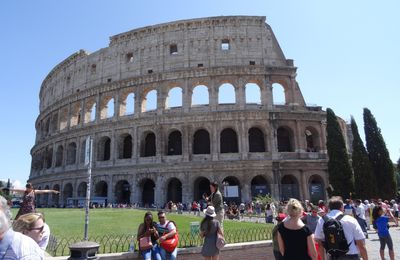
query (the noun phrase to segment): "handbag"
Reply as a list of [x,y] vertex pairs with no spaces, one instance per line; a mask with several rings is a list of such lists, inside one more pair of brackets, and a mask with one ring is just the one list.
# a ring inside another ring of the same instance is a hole
[[145,237],[140,238],[139,241],[139,247],[141,251],[149,249],[151,249],[153,246],[152,242],[150,237],[145,236]]
[[220,250],[225,246],[226,242],[224,236],[221,232],[219,228],[217,232],[216,247]]

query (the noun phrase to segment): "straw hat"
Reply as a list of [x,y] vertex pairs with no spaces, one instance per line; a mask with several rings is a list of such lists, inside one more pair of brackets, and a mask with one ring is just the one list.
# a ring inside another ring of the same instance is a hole
[[207,216],[214,217],[216,216],[215,209],[213,206],[208,206],[207,209],[206,209],[202,212]]

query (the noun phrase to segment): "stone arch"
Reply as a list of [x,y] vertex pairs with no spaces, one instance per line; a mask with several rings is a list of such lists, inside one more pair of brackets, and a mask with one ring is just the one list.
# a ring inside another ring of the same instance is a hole
[[286,98],[286,91],[284,87],[284,86],[279,83],[273,83],[272,85],[273,103],[275,105],[285,105],[287,101]]
[[116,203],[130,204],[130,197],[131,193],[130,186],[129,182],[126,180],[120,180],[116,183],[115,188],[115,199]]
[[125,108],[125,112],[124,115],[131,115],[135,113],[135,94],[133,93],[129,93],[124,101]]
[[203,85],[198,85],[194,87],[192,93],[192,100],[191,104],[192,106],[201,105],[209,105],[209,90],[207,86]]
[[72,198],[73,194],[73,185],[70,183],[68,183],[64,185],[63,192],[63,202],[64,206],[68,206],[67,203],[68,198]]
[[288,200],[289,198],[293,198],[300,199],[299,183],[297,179],[297,178],[292,175],[286,175],[282,177],[281,182],[281,199],[284,200]]
[[[60,194],[53,194],[52,197],[52,204],[57,207],[59,207],[59,202]],[[60,186],[59,184],[55,184],[53,187],[53,191],[54,190],[60,191]]]
[[132,137],[130,134],[126,133],[124,134],[122,134],[119,139],[119,146],[118,144],[119,150],[119,159],[128,159],[132,157],[132,148],[133,146]]
[[194,186],[193,192],[194,190],[194,195],[193,197],[195,201],[199,201],[199,200],[203,199],[203,194],[206,193],[209,195],[210,195],[210,189],[209,184],[210,186],[210,181],[208,178],[204,177],[199,177],[194,181],[193,188]]
[[63,163],[63,157],[64,149],[62,145],[60,145],[57,147],[56,154],[56,158],[55,167],[61,167]]
[[165,107],[166,109],[176,107],[182,107],[182,88],[180,87],[173,87],[168,91],[168,95],[165,101]]
[[223,179],[222,184],[224,195],[224,200],[228,202],[234,202],[238,205],[242,202],[241,199],[241,187],[239,179],[234,176],[228,176]]
[[246,104],[261,104],[261,90],[259,86],[255,83],[247,83],[245,86],[245,96]]
[[78,186],[77,192],[77,196],[82,198],[82,197],[86,198],[87,192],[87,182],[81,182]]
[[75,164],[76,160],[76,151],[77,147],[75,142],[72,142],[67,145],[67,153],[66,164],[69,165]]
[[60,110],[60,118],[59,127],[60,131],[65,129],[67,127],[68,117],[68,107],[66,106],[64,107]]
[[144,134],[144,138],[142,139],[141,152],[141,157],[147,157],[156,156],[156,135],[152,132],[148,132]]
[[234,104],[236,103],[236,99],[235,88],[232,84],[228,83],[224,83],[218,87],[218,104]]
[[93,192],[95,197],[107,197],[108,191],[108,185],[106,181],[101,180],[96,183],[95,186],[94,192]]
[[167,200],[168,202],[171,201],[175,203],[180,202],[182,202],[182,185],[181,181],[177,178],[171,178],[169,182],[168,181],[167,196]]
[[257,196],[257,195],[261,195],[265,196],[266,195],[271,194],[271,190],[270,185],[265,177],[261,175],[256,175],[251,181],[251,194],[253,198]]
[[108,136],[104,136],[100,138],[100,139],[97,146],[98,150],[97,151],[97,160],[100,161],[106,161],[110,160],[111,154],[111,140]]
[[310,200],[311,202],[316,203],[320,200],[324,200],[326,199],[325,194],[325,187],[323,178],[319,175],[317,174],[311,175],[308,181],[308,185]]
[[180,131],[176,130],[174,130],[169,134],[168,139],[167,155],[182,155],[182,135]]
[[220,136],[220,152],[223,153],[238,153],[238,140],[236,131],[231,128],[226,128],[222,130]]
[[45,160],[46,162],[45,164],[47,169],[51,168],[52,167],[53,155],[53,148],[51,147],[47,147],[46,152]]
[[71,109],[70,126],[72,127],[77,125],[80,124],[81,120],[81,107],[80,102],[76,102],[71,105]]
[[105,96],[102,101],[101,103],[100,112],[100,119],[105,119],[110,118],[114,116],[114,98],[111,96]]
[[147,92],[147,93],[145,92],[143,96],[144,96],[141,103],[142,103],[141,108],[141,112],[146,112],[153,111],[157,109],[157,90],[154,89]]
[[141,181],[142,197],[142,203],[144,207],[151,207],[153,203],[154,205],[155,199],[155,185],[154,181],[148,178],[146,178]]
[[193,140],[193,154],[210,154],[210,135],[208,131],[204,129],[199,129],[194,133]]
[[264,134],[262,130],[260,128],[256,127],[253,127],[248,130],[249,153],[250,152],[265,152],[266,150],[265,146],[266,147],[265,143]]
[[293,152],[294,150],[294,145],[293,134],[292,130],[288,127],[284,126],[277,128],[277,144],[278,152]]
[[95,98],[93,97],[91,97],[85,100],[84,117],[84,123],[93,122],[96,118],[96,105]]
[[317,130],[313,127],[309,126],[307,126],[304,133],[305,137],[306,145],[306,151],[309,152],[317,152],[320,150],[319,143],[319,134]]

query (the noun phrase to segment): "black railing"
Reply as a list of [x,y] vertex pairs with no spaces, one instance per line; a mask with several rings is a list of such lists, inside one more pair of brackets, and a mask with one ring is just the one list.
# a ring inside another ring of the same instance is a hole
[[[138,245],[136,239],[136,235],[105,235],[103,236],[99,236],[89,237],[89,241],[94,241],[100,245],[98,253],[100,254],[109,253],[128,252],[132,242],[134,250],[138,250]],[[257,228],[234,230],[225,232],[225,238],[228,244],[233,243],[249,242],[253,241],[268,240],[272,239],[272,224],[261,228]],[[51,235],[47,249],[48,253],[53,256],[62,256],[69,255],[69,245],[83,240],[80,238],[64,238]],[[179,248],[202,246],[203,240],[198,233],[183,232],[179,232]]]

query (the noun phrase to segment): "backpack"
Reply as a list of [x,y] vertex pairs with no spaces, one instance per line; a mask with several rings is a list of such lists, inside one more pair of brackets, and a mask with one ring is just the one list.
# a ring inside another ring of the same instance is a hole
[[341,214],[335,218],[329,218],[325,215],[323,218],[325,222],[323,225],[323,230],[325,237],[325,241],[324,245],[325,249],[331,256],[336,257],[342,256],[346,254],[349,250],[350,243],[348,244],[345,236],[342,224],[340,221],[345,215]]

